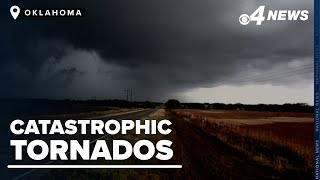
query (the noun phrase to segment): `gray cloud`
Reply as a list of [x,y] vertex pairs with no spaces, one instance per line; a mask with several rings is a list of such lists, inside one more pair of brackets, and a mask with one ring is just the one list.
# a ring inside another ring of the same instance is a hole
[[[241,26],[238,21],[239,15],[246,13],[251,14],[262,2],[252,0],[240,1],[183,0],[168,1],[97,1],[93,4],[85,1],[77,2],[64,1],[50,2],[21,2],[20,7],[73,7],[85,7],[87,11],[87,17],[82,19],[19,19],[15,22],[9,21],[7,17],[1,17],[7,29],[2,30],[6,35],[5,39],[12,37],[9,44],[3,48],[0,57],[5,60],[0,63],[3,70],[0,74],[0,78],[9,83],[6,88],[2,88],[2,94],[16,94],[11,90],[21,86],[26,89],[22,95],[58,98],[68,97],[77,98],[88,98],[95,96],[102,98],[123,98],[123,88],[134,88],[136,99],[143,100],[164,100],[174,94],[196,88],[205,87],[212,87],[224,84],[236,85],[269,83],[290,86],[297,82],[297,77],[301,84],[308,82],[314,77],[307,72],[313,69],[305,65],[312,64],[313,48],[313,1],[293,1],[285,0],[281,1],[263,2],[267,9],[306,9],[310,12],[308,21],[302,22],[264,22],[262,26],[257,26],[251,23],[247,26]],[[271,78],[259,78],[271,73],[276,74]],[[13,74],[18,69],[20,73]]]

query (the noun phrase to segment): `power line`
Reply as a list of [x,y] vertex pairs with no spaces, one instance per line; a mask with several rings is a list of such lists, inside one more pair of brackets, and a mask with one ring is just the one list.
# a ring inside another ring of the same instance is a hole
[[222,83],[218,83],[218,85],[228,84],[235,83],[241,83],[253,81],[257,82],[261,81],[265,81],[277,79],[287,77],[294,75],[309,73],[313,72],[313,64],[307,64],[299,67],[293,68],[288,70],[288,69],[285,70],[280,72],[276,72],[260,76],[254,77],[248,77],[244,79],[242,78],[235,79]]
[[[315,64],[311,63],[313,64],[305,64],[292,68],[288,69],[288,67],[282,66],[284,67],[280,67],[280,69],[279,69],[275,72],[269,74],[261,75],[264,76],[268,76],[278,74],[286,73],[287,71],[291,72],[289,71],[294,71],[299,69],[312,68],[313,70],[313,65]],[[236,79],[234,79],[232,80],[227,82],[238,81],[242,81],[243,79],[247,79],[247,78],[251,79],[253,77],[251,76],[243,76]],[[255,72],[251,71],[247,72],[250,74],[251,72],[253,73]]]
[[124,91],[126,94],[126,100],[129,101],[129,99],[132,103],[133,97],[133,93],[132,89],[125,89]]

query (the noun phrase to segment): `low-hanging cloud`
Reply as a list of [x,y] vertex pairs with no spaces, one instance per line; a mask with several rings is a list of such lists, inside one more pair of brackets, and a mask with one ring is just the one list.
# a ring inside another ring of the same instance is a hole
[[[136,100],[150,100],[163,101],[181,92],[187,92],[193,89],[205,87],[217,87],[223,85],[270,84],[292,87],[302,86],[311,82],[313,78],[311,73],[313,60],[313,1],[287,1],[258,2],[253,0],[243,1],[177,0],[167,0],[158,2],[144,0],[140,1],[97,1],[93,4],[86,1],[68,2],[62,1],[50,2],[21,2],[20,7],[85,7],[87,11],[86,19],[62,19],[30,20],[24,19],[20,21],[12,22],[5,17],[0,17],[6,25],[0,32],[8,35],[3,38],[14,37],[9,41],[18,43],[13,43],[1,48],[2,69],[0,77],[9,85],[1,89],[2,95],[54,98],[124,98],[123,90],[129,88],[133,89]],[[309,13],[309,20],[305,22],[266,22],[261,26],[250,24],[246,26],[241,26],[238,21],[239,15],[245,13],[251,14],[259,5],[265,5],[269,9],[307,9]],[[19,93],[11,90],[21,86],[25,91]],[[268,79],[265,74],[275,74]],[[11,32],[8,28],[17,30]]]

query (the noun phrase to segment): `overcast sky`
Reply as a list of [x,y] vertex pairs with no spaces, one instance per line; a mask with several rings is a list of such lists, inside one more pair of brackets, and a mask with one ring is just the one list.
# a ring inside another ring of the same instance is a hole
[[[125,99],[124,89],[132,88],[135,100],[165,101],[169,98],[176,98],[186,102],[261,103],[284,103],[305,102],[313,105],[313,0],[282,0],[276,1],[238,0],[163,0],[159,1],[141,0],[130,0],[64,1],[60,0],[48,2],[34,1],[1,2],[0,82],[1,80],[0,93],[2,97],[19,97],[63,99],[67,98],[78,99]],[[266,5],[266,10],[287,9],[305,9],[309,11],[309,19],[305,21],[285,21],[263,22],[261,27],[252,22],[246,26],[239,25],[238,18],[243,13],[250,14],[261,5]],[[21,8],[34,7],[85,7],[88,15],[84,18],[18,18],[15,22],[9,13],[11,5],[17,5]]]

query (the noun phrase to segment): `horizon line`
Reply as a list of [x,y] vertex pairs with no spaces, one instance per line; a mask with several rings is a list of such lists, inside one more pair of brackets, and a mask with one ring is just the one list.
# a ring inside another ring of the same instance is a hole
[[50,98],[31,98],[25,97],[21,98],[17,97],[0,97],[0,100],[35,100],[54,101],[113,101],[117,100],[120,101],[124,101],[136,103],[141,103],[149,101],[149,102],[154,103],[159,103],[164,104],[169,100],[173,100],[171,99],[177,100],[182,104],[188,104],[192,103],[201,104],[229,104],[236,105],[234,104],[251,105],[261,105],[259,104],[268,105],[275,105],[294,104],[306,104],[310,106],[314,106],[314,103],[302,102],[294,102],[274,103],[265,103],[261,102],[257,103],[253,103],[235,102],[222,102],[216,101],[218,102],[212,102],[188,101],[182,101],[177,98],[170,98],[165,102],[160,101],[144,100],[140,100],[130,101],[123,99],[80,99],[68,98],[62,99],[56,98],[58,99]]

